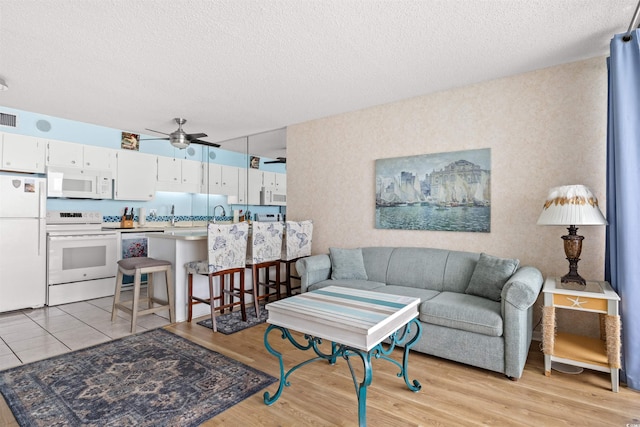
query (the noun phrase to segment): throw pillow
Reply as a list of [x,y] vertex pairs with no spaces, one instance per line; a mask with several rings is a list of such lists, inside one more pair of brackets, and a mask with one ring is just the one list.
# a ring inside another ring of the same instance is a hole
[[519,265],[519,259],[505,259],[481,253],[479,260],[475,268],[465,293],[474,295],[500,302],[502,289],[507,281],[515,272]]
[[361,248],[353,249],[329,248],[330,252],[331,266],[332,268],[331,279],[335,280],[346,279],[346,280],[353,279],[367,280],[368,279],[364,265],[364,262]]

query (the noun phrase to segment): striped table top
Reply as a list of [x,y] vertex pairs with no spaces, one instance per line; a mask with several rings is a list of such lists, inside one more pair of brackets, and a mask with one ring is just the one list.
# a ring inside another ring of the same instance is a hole
[[278,326],[363,350],[368,351],[418,315],[419,298],[333,286],[323,288],[266,304],[269,314],[267,322]]

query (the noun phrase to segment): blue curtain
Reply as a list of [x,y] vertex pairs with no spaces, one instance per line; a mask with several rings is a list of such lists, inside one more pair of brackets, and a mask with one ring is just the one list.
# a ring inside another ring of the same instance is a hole
[[607,218],[609,225],[607,232],[605,266],[605,277],[621,297],[620,306],[622,329],[622,379],[631,388],[640,390],[640,32],[636,29],[631,35],[631,40],[625,42],[622,35],[616,35],[611,42],[608,62],[609,76],[607,157]]

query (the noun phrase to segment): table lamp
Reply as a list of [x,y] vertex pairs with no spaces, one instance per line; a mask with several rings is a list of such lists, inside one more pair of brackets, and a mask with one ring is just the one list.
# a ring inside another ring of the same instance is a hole
[[568,283],[572,282],[586,285],[586,281],[578,274],[577,267],[582,247],[583,236],[577,235],[577,225],[606,225],[607,223],[599,208],[597,199],[587,186],[580,185],[566,185],[552,188],[545,202],[543,210],[536,224],[543,225],[564,225],[568,226],[569,235],[562,236],[566,257],[569,262],[569,273],[561,278],[561,283]]

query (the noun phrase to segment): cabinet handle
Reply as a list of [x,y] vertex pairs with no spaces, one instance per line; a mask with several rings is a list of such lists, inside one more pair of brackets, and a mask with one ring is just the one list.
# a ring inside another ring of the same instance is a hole
[[76,163],[75,160],[72,160],[71,163],[74,164]]

